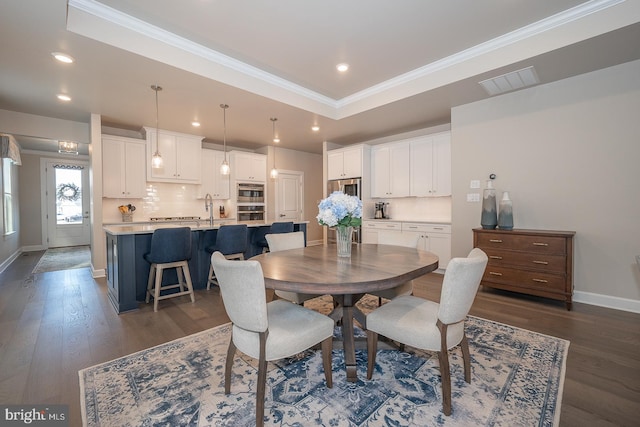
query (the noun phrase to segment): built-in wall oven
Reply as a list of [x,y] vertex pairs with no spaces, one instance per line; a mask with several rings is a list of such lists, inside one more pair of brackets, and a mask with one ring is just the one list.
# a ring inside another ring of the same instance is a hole
[[265,188],[264,184],[246,183],[237,183],[237,197],[236,201],[237,205],[237,221],[263,221],[265,218]]
[[[348,195],[355,196],[362,200],[361,189],[361,178],[333,180],[328,181],[327,195],[329,195],[335,191],[340,191]],[[353,241],[357,243],[361,243],[362,234],[361,233],[361,227],[354,227],[353,237]],[[328,227],[328,242],[332,243],[336,242],[336,230]]]

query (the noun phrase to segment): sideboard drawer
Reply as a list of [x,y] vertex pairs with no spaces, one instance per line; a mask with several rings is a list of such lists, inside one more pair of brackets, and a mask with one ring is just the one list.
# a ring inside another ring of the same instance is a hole
[[522,251],[537,253],[566,255],[566,239],[562,237],[540,236],[521,235],[505,236],[479,232],[477,236],[477,243],[479,247],[494,248]]
[[492,248],[483,248],[489,258],[489,266],[508,266],[528,269],[531,270],[537,270],[560,273],[566,272],[566,257],[563,255],[558,255],[538,254],[514,251],[505,251]]
[[564,292],[565,286],[565,279],[564,275],[552,274],[541,272],[535,272],[525,271],[504,267],[488,266],[483,277],[483,281],[492,282],[510,285],[516,285],[524,288],[539,289],[550,291],[555,291],[560,293]]

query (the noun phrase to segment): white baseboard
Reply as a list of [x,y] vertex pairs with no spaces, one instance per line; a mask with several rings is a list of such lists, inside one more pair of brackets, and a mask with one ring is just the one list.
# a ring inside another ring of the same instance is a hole
[[30,252],[46,250],[47,248],[46,246],[42,245],[31,245],[29,246],[24,246],[21,248],[22,252]]
[[573,297],[573,301],[576,302],[599,306],[609,308],[626,311],[637,313],[640,313],[640,300],[636,300],[586,292],[578,291],[574,291]]
[[93,263],[90,268],[91,268],[91,273],[93,278],[99,278],[106,277],[106,270],[104,269],[94,269]]
[[4,272],[5,269],[18,257],[19,257],[23,250],[19,249],[10,256],[4,262],[0,263],[0,273]]

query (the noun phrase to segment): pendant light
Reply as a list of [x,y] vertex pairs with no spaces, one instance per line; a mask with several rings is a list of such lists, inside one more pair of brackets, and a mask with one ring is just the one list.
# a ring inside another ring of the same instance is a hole
[[161,155],[159,151],[159,128],[158,124],[159,120],[158,118],[159,114],[158,101],[158,92],[163,88],[158,85],[152,85],[151,89],[155,91],[156,113],[156,149],[152,157],[152,168],[163,168],[163,160]]
[[226,104],[220,104],[220,106],[223,110],[223,133],[224,155],[224,159],[222,164],[220,168],[220,173],[223,175],[229,175],[230,171],[229,162],[228,164],[226,153],[226,110],[229,106]]
[[[273,167],[270,173],[271,180],[272,179],[276,179],[278,175],[278,171],[276,168],[275,162],[276,152],[276,148],[274,144],[273,151]],[[276,143],[280,142],[279,137],[278,139],[276,135],[275,124],[278,118],[271,118],[273,129],[273,142]]]

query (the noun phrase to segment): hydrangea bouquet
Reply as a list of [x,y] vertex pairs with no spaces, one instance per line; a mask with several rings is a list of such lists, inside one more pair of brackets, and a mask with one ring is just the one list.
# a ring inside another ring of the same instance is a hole
[[340,191],[335,191],[328,197],[322,200],[318,206],[320,212],[316,217],[320,225],[325,225],[331,227],[339,226],[349,227],[357,227],[361,225],[362,219],[362,202],[358,197],[347,195]]

